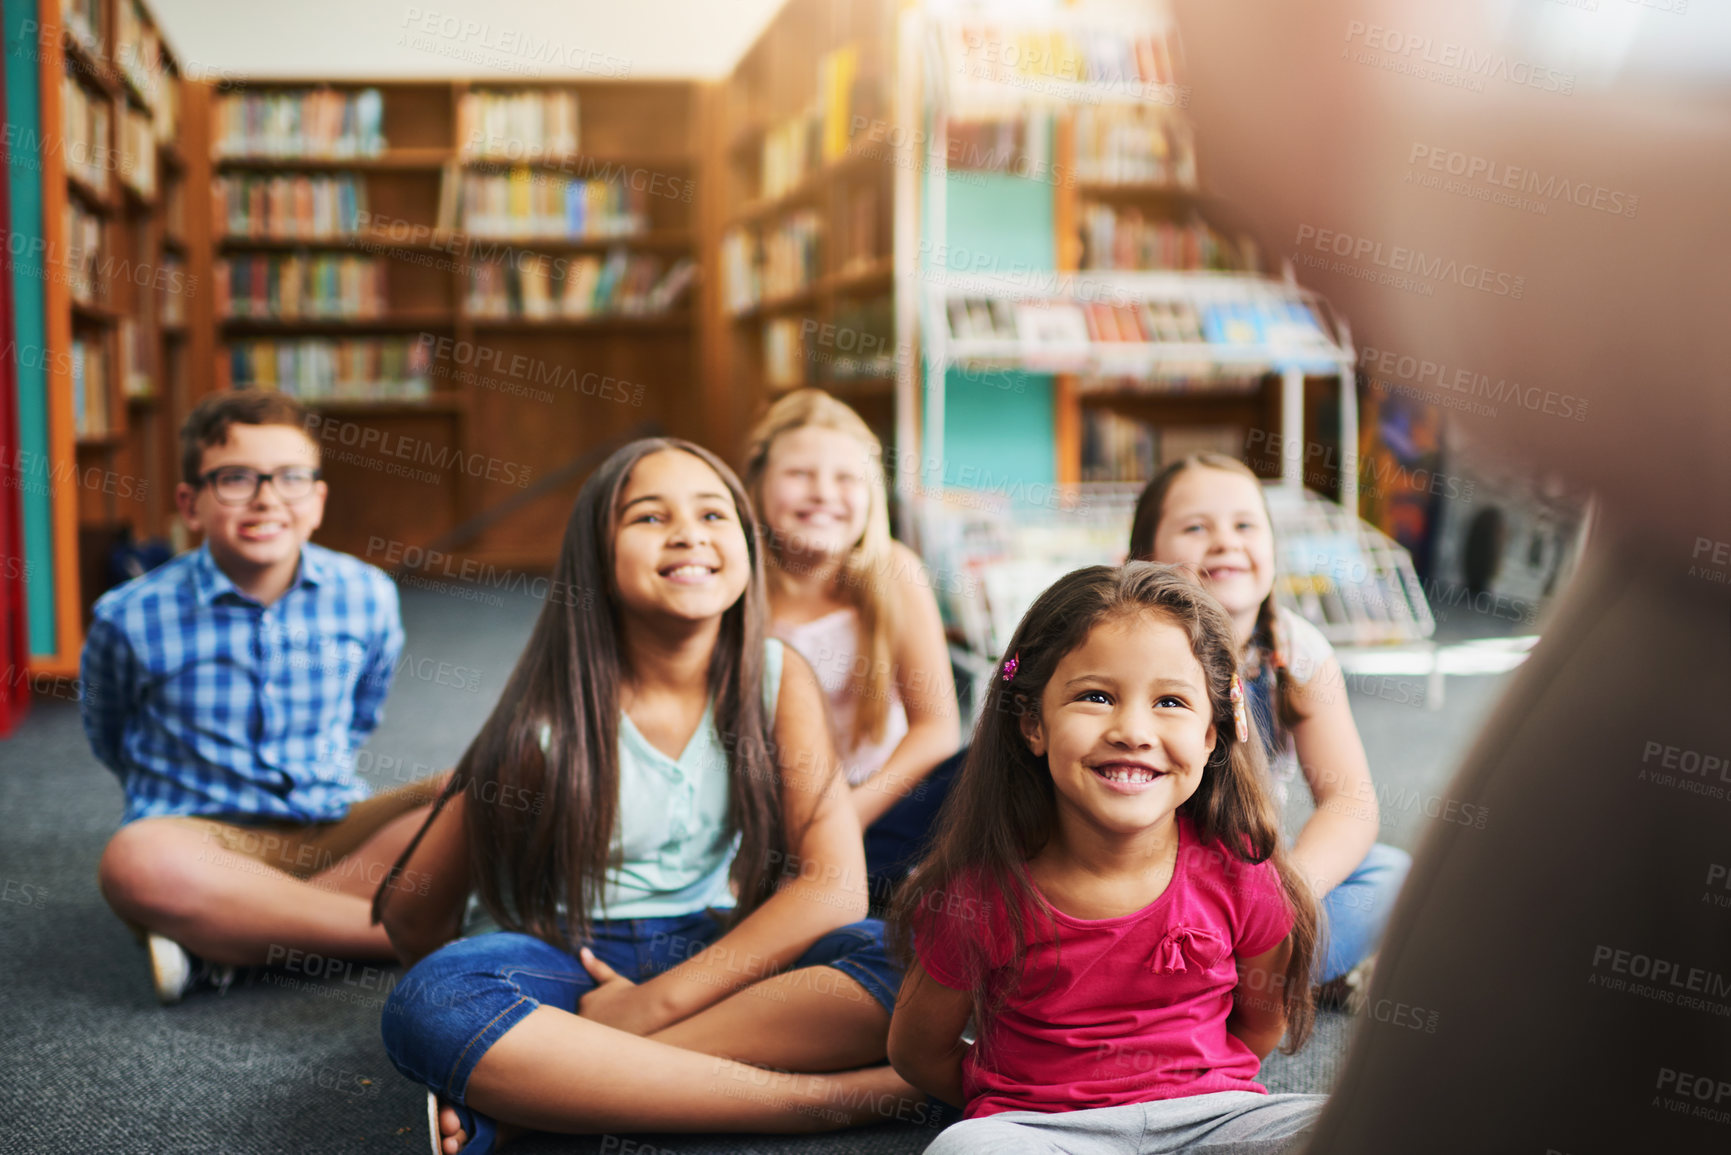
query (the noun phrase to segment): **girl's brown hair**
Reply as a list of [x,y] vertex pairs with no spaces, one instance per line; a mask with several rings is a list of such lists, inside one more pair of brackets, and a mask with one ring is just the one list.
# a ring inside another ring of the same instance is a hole
[[693,443],[667,437],[634,441],[613,453],[583,485],[569,519],[547,597],[524,651],[492,712],[460,760],[431,814],[374,898],[374,917],[432,821],[450,798],[463,791],[472,888],[503,929],[526,933],[567,951],[589,937],[592,913],[601,907],[618,811],[620,692],[631,663],[621,647],[620,609],[614,576],[618,502],[635,466],[648,455],[667,451],[688,452],[711,467],[728,489],[747,542],[751,573],[743,596],[723,613],[708,672],[714,723],[726,740],[730,784],[727,828],[741,837],[730,871],[738,898],[733,919],[743,919],[773,891],[780,876],[771,865],[787,861],[779,765],[770,743],[773,728],[764,701],[764,574],[755,515],[738,479],[718,457]]
[[[757,423],[748,438],[745,487],[756,507],[762,509],[763,483],[774,442],[780,436],[811,425],[851,436],[869,451],[872,464],[866,480],[871,494],[864,532],[846,557],[839,579],[843,594],[858,612],[862,652],[869,660],[862,675],[855,675],[858,703],[854,734],[841,736],[846,747],[881,740],[889,714],[893,672],[891,664],[892,641],[897,624],[895,591],[890,581],[893,559],[885,483],[881,467],[882,444],[860,416],[846,404],[818,389],[799,389],[780,398]],[[786,542],[766,524],[768,575],[771,593],[783,587],[787,577]]]
[[[1285,652],[1284,632],[1280,627],[1273,589],[1260,605],[1249,642],[1246,680],[1261,681],[1272,671],[1274,685],[1271,733],[1264,736],[1270,751],[1284,748],[1291,729],[1306,716],[1297,704],[1298,685],[1288,669],[1290,655]],[[1133,517],[1128,558],[1152,561],[1156,536],[1163,517],[1166,495],[1178,477],[1190,469],[1205,468],[1239,474],[1255,482],[1261,495],[1261,480],[1245,463],[1224,454],[1205,452],[1183,458],[1165,467],[1148,483],[1138,500]],[[1265,516],[1268,508],[1263,498]]]
[[[1287,1053],[1303,1045],[1314,1019],[1310,974],[1317,947],[1318,917],[1315,897],[1284,854],[1274,806],[1264,785],[1265,763],[1259,741],[1237,742],[1229,687],[1236,668],[1230,620],[1216,601],[1179,567],[1132,561],[1121,567],[1094,566],[1074,571],[1045,591],[1024,616],[1005,652],[1018,658],[1012,681],[993,677],[967,758],[944,805],[932,849],[896,895],[891,917],[893,941],[906,958],[914,935],[953,928],[971,980],[980,1038],[1020,979],[1031,932],[1042,922],[1057,936],[1052,910],[1030,880],[1027,867],[1057,829],[1055,789],[1046,759],[1032,754],[1020,728],[1023,715],[1038,714],[1044,690],[1064,656],[1081,645],[1096,626],[1116,617],[1152,613],[1184,630],[1203,671],[1216,737],[1200,786],[1176,811],[1189,821],[1204,853],[1224,855],[1227,866],[1274,862],[1282,896],[1292,915],[1291,948],[1277,997],[1287,1023]],[[976,898],[986,917],[939,920],[932,913],[958,907],[955,898]],[[1009,942],[994,933],[1007,925]]]

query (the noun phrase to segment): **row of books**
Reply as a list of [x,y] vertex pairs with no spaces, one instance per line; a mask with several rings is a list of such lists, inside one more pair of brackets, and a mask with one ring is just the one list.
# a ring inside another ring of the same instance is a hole
[[508,91],[469,91],[459,101],[457,122],[459,146],[466,157],[481,159],[502,158],[512,160],[565,157],[577,153],[579,146],[579,99],[574,89]]
[[1158,106],[1082,105],[1076,109],[1073,120],[1075,149],[1074,176],[1080,181],[1106,183],[1144,183],[1195,189],[1198,183],[1193,127],[1185,120]]
[[962,171],[1008,172],[1040,179],[1048,179],[1050,171],[1051,116],[1045,109],[1030,108],[1013,115],[1003,115],[975,120],[954,120],[949,124],[946,163],[949,168]]
[[131,83],[151,109],[153,129],[158,139],[171,140],[175,137],[178,106],[173,79],[170,74],[160,35],[137,0],[117,0],[115,7],[115,63],[123,77]]
[[365,181],[351,175],[282,175],[226,174],[213,181],[214,216],[228,236],[258,239],[334,239],[356,235],[367,204]]
[[651,315],[666,313],[683,297],[695,278],[696,267],[689,258],[681,258],[665,271],[660,257],[615,249],[604,259],[588,255],[569,260],[544,258],[532,261],[486,261],[471,266],[465,310],[472,316],[492,318],[578,318],[616,314]]
[[1254,243],[1247,237],[1236,245],[1196,217],[1182,224],[1174,220],[1145,218],[1138,208],[1086,203],[1080,211],[1081,268],[1091,270],[1180,270],[1255,271],[1258,255]]
[[140,324],[131,318],[122,318],[119,325],[119,362],[117,378],[125,395],[129,397],[144,397],[153,394],[152,367],[154,359],[151,347],[153,334],[151,328]]
[[69,72],[62,80],[62,108],[63,154],[68,175],[77,178],[99,193],[106,194],[109,188],[108,171],[114,162],[114,153],[109,143],[110,107],[106,98],[93,94]]
[[818,59],[815,96],[805,112],[766,130],[760,148],[760,195],[766,198],[782,196],[798,185],[807,175],[821,165],[841,159],[849,148],[856,113],[870,106],[869,83],[861,78],[859,45],[849,44],[827,52]]
[[164,253],[160,262],[164,273],[159,301],[159,320],[166,325],[184,325],[187,321],[187,299],[190,294],[186,288],[188,282],[185,263],[178,255]]
[[216,101],[215,150],[218,156],[273,158],[297,157],[328,158],[377,156],[387,148],[382,128],[383,106],[381,91],[373,87],[347,92],[320,88],[303,91],[257,91],[245,89],[221,94]]
[[1241,457],[1245,438],[1243,428],[1233,425],[1181,425],[1160,427],[1091,405],[1082,409],[1081,479],[1085,482],[1145,482],[1166,465],[1198,453],[1213,452],[1232,457]]
[[328,317],[372,318],[382,315],[386,307],[386,270],[383,262],[370,257],[350,255],[324,255],[314,256],[274,254],[227,258],[216,261],[214,271],[216,309],[219,317],[286,319]]
[[83,338],[74,337],[70,350],[75,436],[81,439],[104,436],[111,430],[111,405],[109,395],[108,351],[104,337]]
[[185,191],[186,182],[179,180],[168,180],[163,189],[163,226],[169,240],[184,243],[186,236]]
[[1134,342],[1199,342],[1206,339],[1202,315],[1191,303],[1154,301],[1114,304],[1102,302],[1051,301],[1012,301],[1000,299],[956,298],[947,303],[952,338],[960,340],[1013,340],[1036,344],[1084,343],[1093,341]]
[[120,176],[123,182],[141,196],[147,199],[154,197],[156,189],[156,139],[154,125],[149,116],[129,106],[123,110],[119,125]]
[[774,318],[765,323],[763,333],[764,382],[773,390],[791,389],[807,383],[807,354],[803,337],[804,319],[788,318]]
[[77,41],[94,55],[99,57],[103,54],[101,32],[103,24],[101,14],[103,0],[61,0],[60,7],[62,21]]
[[306,400],[343,399],[423,399],[430,394],[430,344],[417,337],[311,338],[288,340],[268,339],[230,343],[218,358],[218,388],[256,387],[278,389]]
[[837,268],[846,269],[878,260],[887,246],[885,242],[890,229],[879,188],[874,182],[849,187],[842,190],[838,224],[834,240]]
[[808,384],[890,378],[895,373],[894,346],[889,335],[893,328],[893,300],[887,295],[847,302],[837,309],[830,323],[818,329],[807,318],[785,317],[766,320],[763,329],[764,375],[769,388],[780,390]]
[[720,251],[722,285],[725,307],[731,312],[744,312],[763,301],[799,292],[817,280],[820,264],[821,219],[815,211],[803,210],[782,219],[760,233],[741,228],[731,229],[723,238]]
[[98,284],[97,271],[102,264],[104,219],[88,211],[76,200],[68,198],[66,206],[67,272],[73,301],[83,304],[102,304],[105,297],[104,287]]
[[1115,27],[1103,22],[1091,25],[1021,24],[985,19],[965,19],[948,24],[943,31],[943,49],[952,71],[965,77],[1033,87],[1042,83],[1148,88],[1175,84],[1173,32],[1169,26]]
[[1278,300],[1209,303],[1198,307],[1187,301],[1143,301],[1119,303],[1061,300],[1010,301],[1001,299],[957,298],[947,303],[951,335],[958,340],[1014,340],[1030,344],[1131,343],[1177,343],[1275,347],[1288,352],[1331,351],[1332,343],[1323,324],[1306,304],[1298,301]]
[[839,301],[832,316],[834,335],[818,332],[819,343],[812,357],[821,367],[820,378],[835,381],[890,378],[896,374],[893,295],[880,295]]
[[617,181],[583,180],[557,173],[538,172],[522,166],[505,173],[469,172],[462,179],[462,228],[476,236],[577,238],[622,236],[643,233],[648,226],[647,193]]
[[1085,482],[1123,482],[1144,481],[1153,477],[1159,466],[1158,432],[1151,424],[1123,416],[1112,411],[1093,407],[1082,407],[1081,480]]

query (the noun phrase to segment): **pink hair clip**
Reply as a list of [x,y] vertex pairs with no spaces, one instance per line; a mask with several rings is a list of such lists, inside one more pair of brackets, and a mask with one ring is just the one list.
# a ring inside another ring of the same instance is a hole
[[1003,663],[1002,671],[1003,669],[1002,677],[1005,682],[1012,681],[1019,665],[1019,652]]
[[1249,727],[1242,682],[1239,675],[1235,672],[1232,677],[1229,694],[1235,726],[1237,742],[1243,743],[1249,740]]

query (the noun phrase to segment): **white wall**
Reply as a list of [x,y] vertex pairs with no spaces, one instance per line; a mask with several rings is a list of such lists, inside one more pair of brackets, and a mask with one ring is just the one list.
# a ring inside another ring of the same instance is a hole
[[420,0],[148,0],[187,74],[238,77],[511,77],[547,80],[624,76],[632,78],[715,78],[729,72],[784,0]]

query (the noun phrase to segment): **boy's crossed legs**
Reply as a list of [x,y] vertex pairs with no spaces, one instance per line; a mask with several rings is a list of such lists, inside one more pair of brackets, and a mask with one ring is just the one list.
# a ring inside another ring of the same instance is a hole
[[[446,777],[440,776],[405,785],[353,804],[344,818],[330,823],[241,825],[199,816],[144,817],[122,827],[107,844],[98,869],[99,887],[112,910],[133,928],[169,938],[210,963],[243,965],[275,962],[292,949],[348,958],[394,957],[383,927],[371,925],[371,898],[423,822]],[[413,887],[417,881],[406,875],[395,885]]]

